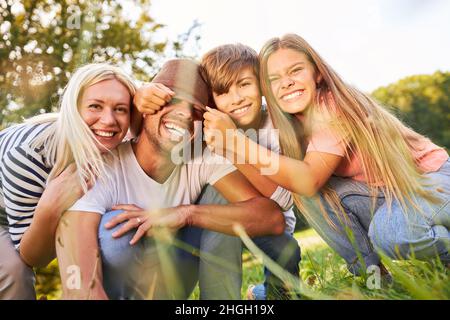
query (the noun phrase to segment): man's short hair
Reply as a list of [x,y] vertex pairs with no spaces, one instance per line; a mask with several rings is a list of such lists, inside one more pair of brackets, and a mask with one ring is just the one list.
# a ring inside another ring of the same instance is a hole
[[243,44],[238,43],[236,44],[228,44],[219,46],[206,53],[202,58],[201,65],[206,75],[210,88],[217,94],[222,94],[228,92],[231,86],[237,79],[240,73],[244,68],[251,67],[259,83],[259,61],[257,52],[253,49]]

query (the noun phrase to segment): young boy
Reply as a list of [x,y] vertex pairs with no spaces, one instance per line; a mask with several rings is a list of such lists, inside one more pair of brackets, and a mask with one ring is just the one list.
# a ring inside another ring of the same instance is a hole
[[[213,101],[217,110],[205,113],[204,118],[205,127],[211,121],[215,121],[219,112],[223,121],[232,121],[237,128],[244,130],[249,137],[273,151],[280,152],[278,137],[274,135],[272,123],[262,103],[262,98],[259,86],[259,63],[257,53],[251,48],[241,44],[227,44],[215,48],[206,53],[202,58],[201,65],[211,89]],[[292,206],[292,200],[289,192],[273,183],[270,179],[262,175],[250,165],[240,164],[234,164],[258,190],[262,195],[275,200],[279,203],[288,204],[283,206],[289,209],[284,212],[286,225],[285,232],[282,236],[258,237],[252,239],[258,247],[290,273],[298,278],[300,257],[300,249],[296,240],[292,237],[296,221]],[[246,296],[250,299],[282,299],[289,298],[288,292],[283,285],[282,281],[274,276],[265,268],[266,281],[264,285],[250,286]],[[205,241],[205,250],[210,254],[221,257],[225,254],[228,260],[232,260],[237,250],[240,256],[241,246],[228,236],[207,231],[204,235]],[[146,107],[150,110],[140,110],[146,113],[153,113],[171,99],[172,93],[168,88],[158,85],[148,91],[146,96],[139,95],[134,98],[147,100]],[[220,203],[224,201],[213,188],[208,186],[197,203]],[[208,291],[217,290],[218,285],[210,285],[203,283],[200,275],[200,291]],[[203,268],[207,274],[215,273],[217,278],[219,265],[209,265]],[[234,286],[240,288],[240,274],[238,279],[228,276],[227,281],[235,282]],[[219,294],[208,294],[209,298],[224,298]],[[216,283],[211,279],[203,282]]]

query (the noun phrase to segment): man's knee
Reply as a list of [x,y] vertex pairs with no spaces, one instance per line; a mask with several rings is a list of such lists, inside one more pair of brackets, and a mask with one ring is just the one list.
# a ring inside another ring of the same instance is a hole
[[133,236],[136,230],[132,230],[118,238],[113,237],[113,233],[119,229],[124,223],[120,224],[111,229],[106,229],[104,225],[114,217],[122,212],[122,209],[105,213],[102,218],[99,227],[99,246],[103,265],[110,268],[117,269],[126,268],[130,263],[134,257],[139,246],[139,243],[132,246],[129,243]]

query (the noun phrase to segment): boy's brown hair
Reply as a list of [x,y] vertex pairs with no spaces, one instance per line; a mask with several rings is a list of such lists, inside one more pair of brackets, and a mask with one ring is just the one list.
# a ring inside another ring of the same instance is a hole
[[219,46],[209,51],[202,57],[201,66],[206,76],[209,85],[215,94],[222,94],[228,92],[232,84],[236,81],[239,74],[244,68],[251,67],[259,83],[259,61],[257,52],[253,49],[243,44],[238,43],[236,44],[227,44]]

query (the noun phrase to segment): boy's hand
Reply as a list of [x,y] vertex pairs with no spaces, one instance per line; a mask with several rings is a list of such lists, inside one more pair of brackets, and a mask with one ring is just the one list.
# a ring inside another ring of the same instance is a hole
[[160,110],[164,105],[171,101],[175,93],[169,88],[162,84],[158,83],[148,83],[138,89],[134,97],[134,103],[139,111],[144,114],[153,114]]
[[234,122],[227,114],[215,109],[206,106],[207,112],[203,114],[204,120],[204,128],[205,140],[209,148],[215,151],[225,151],[227,148],[227,146],[231,147],[235,144],[231,141],[227,142],[226,140],[227,136],[227,131],[230,130],[237,131],[237,128]]

